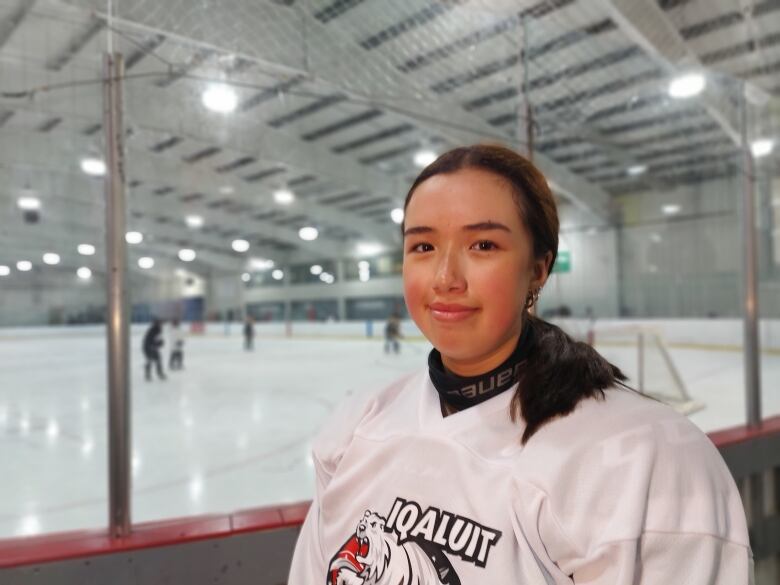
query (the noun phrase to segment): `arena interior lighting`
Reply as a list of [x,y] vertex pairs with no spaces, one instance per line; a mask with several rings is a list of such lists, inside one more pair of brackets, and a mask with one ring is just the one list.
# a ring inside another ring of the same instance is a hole
[[155,264],[155,260],[150,257],[141,257],[138,261],[139,267],[146,270],[153,268]]
[[681,206],[677,204],[668,204],[662,206],[662,212],[666,215],[674,215],[678,214],[681,210]]
[[437,156],[436,153],[430,150],[421,150],[416,152],[414,156],[414,163],[419,167],[426,167],[436,160]]
[[106,166],[103,160],[96,158],[89,157],[81,160],[80,165],[83,172],[92,176],[103,176],[106,172]]
[[238,98],[235,91],[229,86],[222,84],[212,84],[202,93],[202,102],[205,107],[214,112],[225,114],[235,111],[238,102]]
[[241,253],[247,252],[250,248],[250,244],[247,240],[241,239],[237,239],[232,242],[231,246],[234,251]]
[[190,262],[195,260],[196,256],[196,252],[191,249],[184,248],[184,249],[179,250],[178,255],[179,259],[184,262]]
[[273,268],[275,264],[273,260],[262,258],[256,257],[258,258],[252,258],[249,263],[250,267],[254,270],[261,271],[267,270]]
[[674,78],[670,83],[668,87],[668,93],[672,98],[679,99],[685,99],[693,97],[701,93],[706,85],[705,77],[699,73],[687,73]]
[[28,196],[24,196],[17,199],[17,205],[21,210],[28,211],[32,211],[41,209],[41,203],[39,198]]
[[379,254],[383,249],[383,245],[373,242],[362,242],[357,244],[357,248],[356,250],[358,256],[373,256]]
[[763,157],[771,154],[774,148],[774,140],[765,138],[755,140],[751,144],[751,152],[754,157],[757,158]]
[[185,217],[185,222],[188,227],[195,229],[202,227],[204,223],[204,221],[202,217],[198,215],[189,215]]
[[316,240],[319,234],[318,230],[314,227],[308,226],[300,229],[298,233],[300,238],[305,241],[311,241]]
[[142,243],[144,238],[142,233],[135,231],[131,231],[126,233],[126,242],[133,245]]
[[281,205],[289,205],[295,200],[295,196],[293,192],[288,189],[279,189],[273,192],[273,197],[275,202]]

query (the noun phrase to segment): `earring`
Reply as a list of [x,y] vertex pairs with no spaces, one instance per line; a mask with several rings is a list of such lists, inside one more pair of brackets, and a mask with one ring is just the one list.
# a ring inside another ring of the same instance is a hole
[[538,301],[542,288],[540,287],[533,291],[529,291],[526,300],[525,305],[525,309],[528,310],[535,305]]

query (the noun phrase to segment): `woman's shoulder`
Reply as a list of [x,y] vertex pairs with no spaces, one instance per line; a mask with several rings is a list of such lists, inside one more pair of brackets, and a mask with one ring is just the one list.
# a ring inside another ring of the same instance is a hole
[[586,399],[568,416],[550,422],[530,439],[523,453],[523,471],[519,482],[542,492],[565,529],[576,540],[584,539],[594,525],[612,540],[637,537],[643,531],[710,534],[743,544],[747,542],[744,514],[734,480],[720,454],[706,435],[690,421],[670,407],[631,391],[614,389],[606,391],[604,399]]
[[[554,419],[539,431],[539,443],[564,441],[571,445],[571,439],[578,438],[577,444],[585,446],[601,445],[605,442],[611,442],[624,440],[636,441],[638,437],[644,437],[651,442],[664,442],[676,444],[695,442],[704,442],[711,444],[705,434],[684,416],[675,411],[672,407],[635,391],[621,388],[605,390],[603,396],[583,399],[569,415]],[[532,437],[528,445],[535,442]]]
[[415,388],[424,371],[418,370],[405,375],[377,390],[373,390],[349,397],[340,404],[329,417],[314,441],[314,450],[324,457],[330,457],[344,449],[359,429],[376,428],[385,420],[400,413],[404,416],[409,416],[409,407],[416,398]]
[[735,487],[729,471],[716,448],[704,432],[669,406],[630,390],[613,389],[605,391],[603,398],[584,399],[569,415],[551,421],[529,440],[523,452],[521,464],[527,474],[541,484],[566,486],[570,477],[599,489],[607,482],[622,481],[625,488],[631,485],[640,490],[647,486],[650,491],[666,486],[678,486],[682,483],[693,489],[730,491]]

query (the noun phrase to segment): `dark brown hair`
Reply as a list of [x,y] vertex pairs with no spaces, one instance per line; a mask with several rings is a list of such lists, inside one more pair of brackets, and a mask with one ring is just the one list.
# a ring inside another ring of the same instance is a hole
[[[518,387],[511,404],[512,419],[522,416],[526,424],[522,439],[524,444],[540,428],[552,419],[570,414],[579,402],[586,398],[603,398],[605,389],[617,386],[625,386],[626,376],[588,344],[574,340],[558,327],[527,312],[524,316],[524,326],[531,328],[532,340],[526,364],[518,373]],[[472,146],[456,148],[443,154],[421,172],[412,185],[406,197],[404,211],[418,186],[433,175],[453,173],[464,168],[482,169],[495,174],[509,183],[522,221],[531,234],[534,258],[540,259],[550,252],[553,258],[548,268],[551,272],[557,255],[559,223],[555,199],[544,176],[529,160],[510,149],[499,145],[480,144]]]

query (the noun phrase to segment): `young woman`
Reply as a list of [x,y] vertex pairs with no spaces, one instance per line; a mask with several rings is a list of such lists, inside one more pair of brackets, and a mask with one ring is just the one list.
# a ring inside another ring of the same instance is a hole
[[288,584],[404,584],[621,585],[625,584],[748,585],[753,561],[740,496],[726,466],[707,437],[678,413],[623,386],[624,375],[585,343],[575,342],[558,328],[529,314],[555,262],[558,240],[556,204],[543,176],[529,161],[504,147],[480,145],[449,151],[424,170],[412,186],[405,203],[403,276],[406,302],[412,318],[434,346],[426,369],[400,380],[374,397],[350,420],[328,425],[315,446],[316,496],[300,534]]

